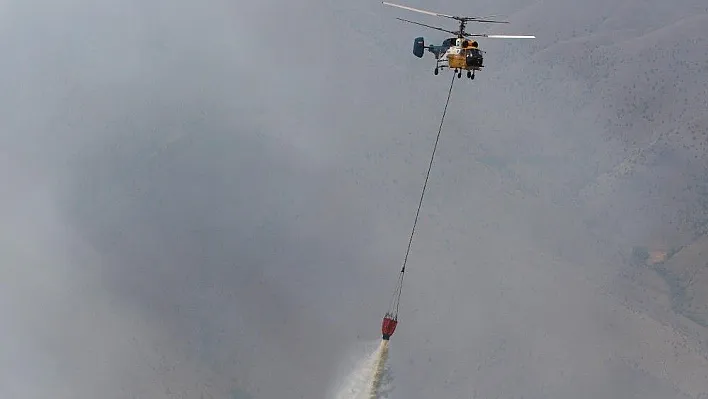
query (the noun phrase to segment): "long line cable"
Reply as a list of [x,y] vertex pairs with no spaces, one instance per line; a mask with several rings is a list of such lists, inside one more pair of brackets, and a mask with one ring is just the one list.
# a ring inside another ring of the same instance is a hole
[[453,73],[445,106],[442,115],[437,135],[431,156],[429,165],[422,190],[409,241],[399,278],[399,282],[395,294],[395,314],[397,317],[399,306],[400,298],[402,290],[404,274],[414,235],[423,201],[427,185],[434,160],[444,121],[455,79],[455,74]]

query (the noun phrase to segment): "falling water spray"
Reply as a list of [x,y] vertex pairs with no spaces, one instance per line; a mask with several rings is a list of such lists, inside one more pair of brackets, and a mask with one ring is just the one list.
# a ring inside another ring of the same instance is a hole
[[389,340],[382,340],[378,349],[376,355],[372,369],[371,383],[369,389],[369,399],[379,399],[379,395],[381,391],[382,384],[384,380],[386,363],[388,358],[388,346]]
[[336,389],[336,394],[329,396],[335,399],[382,399],[387,397],[387,393],[393,388],[389,386],[392,379],[387,367],[388,353],[388,340],[381,340],[377,347],[366,358],[359,361],[358,363]]

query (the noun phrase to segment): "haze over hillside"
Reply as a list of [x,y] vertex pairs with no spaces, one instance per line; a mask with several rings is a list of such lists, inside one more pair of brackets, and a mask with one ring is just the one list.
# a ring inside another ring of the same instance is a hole
[[[444,34],[394,20],[396,16],[453,28],[445,20],[386,7],[377,2],[256,2],[116,1],[105,4],[76,0],[61,4],[11,1],[0,8],[3,98],[1,173],[4,184],[0,305],[8,328],[0,336],[12,349],[0,358],[0,395],[14,398],[59,397],[84,398],[173,397],[325,398],[345,359],[378,337],[379,324],[403,256],[450,76],[434,76],[430,53],[421,61],[411,54],[413,38],[423,35],[430,44],[444,39]],[[407,5],[448,13],[507,17],[512,24],[469,28],[539,36],[535,41],[481,41],[488,67],[473,80],[457,80],[410,258],[399,326],[389,354],[397,398],[705,398],[708,394],[706,310],[705,221],[708,68],[706,1],[552,2],[409,1]],[[673,254],[664,264],[647,266],[630,257],[634,246]]]

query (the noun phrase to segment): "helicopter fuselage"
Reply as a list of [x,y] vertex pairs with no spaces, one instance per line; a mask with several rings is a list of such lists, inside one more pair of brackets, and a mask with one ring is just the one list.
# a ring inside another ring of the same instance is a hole
[[445,52],[443,56],[438,59],[442,61],[447,60],[447,67],[460,70],[468,70],[472,71],[476,70],[479,71],[483,66],[483,56],[481,50],[474,48],[461,48],[456,46],[454,47],[449,47]]
[[419,37],[414,40],[413,54],[418,58],[422,58],[425,50],[433,54],[436,60],[435,75],[440,68],[446,68],[455,69],[457,73],[465,70],[473,72],[482,70],[484,60],[483,51],[479,49],[477,41],[472,41],[462,38],[453,38],[445,39],[441,45],[431,45],[425,46],[423,37]]

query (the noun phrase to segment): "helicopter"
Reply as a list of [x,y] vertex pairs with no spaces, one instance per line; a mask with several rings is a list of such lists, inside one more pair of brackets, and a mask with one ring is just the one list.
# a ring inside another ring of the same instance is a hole
[[459,21],[459,31],[453,31],[421,23],[400,18],[396,19],[456,35],[457,36],[444,39],[440,45],[426,45],[423,37],[414,38],[413,53],[417,58],[422,58],[426,49],[433,54],[436,60],[434,74],[438,75],[440,69],[445,68],[453,69],[461,79],[463,69],[467,71],[467,78],[475,79],[475,71],[482,71],[485,51],[480,49],[477,40],[467,38],[477,37],[509,39],[536,39],[534,35],[504,35],[482,34],[472,34],[465,32],[466,22],[495,23],[510,23],[506,21],[500,21],[484,18],[448,15],[382,1],[382,4],[430,15],[444,17]]

